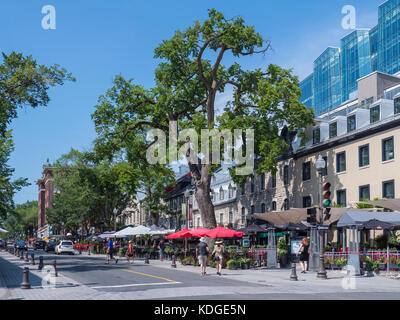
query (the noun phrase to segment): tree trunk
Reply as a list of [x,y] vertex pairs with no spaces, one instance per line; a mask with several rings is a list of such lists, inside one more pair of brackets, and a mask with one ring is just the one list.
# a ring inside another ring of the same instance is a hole
[[214,207],[211,200],[210,193],[210,179],[207,179],[207,181],[202,180],[200,183],[196,183],[196,190],[195,195],[198,205],[202,221],[205,228],[212,229],[216,227],[216,220],[214,211]]

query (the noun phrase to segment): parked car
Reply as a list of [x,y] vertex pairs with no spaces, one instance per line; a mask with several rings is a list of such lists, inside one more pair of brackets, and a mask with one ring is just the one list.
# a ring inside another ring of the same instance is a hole
[[7,240],[7,248],[14,248],[15,246],[15,242],[12,240]]
[[73,242],[69,240],[62,240],[56,245],[55,249],[55,253],[57,254],[68,253],[72,256],[75,252],[73,245]]
[[0,240],[0,248],[5,248],[5,241],[1,239]]
[[38,241],[34,241],[33,244],[33,249],[35,250],[40,249],[44,249],[46,244],[46,242],[41,240],[36,240]]
[[47,252],[51,251],[55,251],[55,248],[57,244],[57,242],[53,241],[49,241],[45,244],[44,248],[44,251]]
[[26,242],[24,241],[17,241],[15,244],[15,248],[21,250],[28,250],[28,246]]

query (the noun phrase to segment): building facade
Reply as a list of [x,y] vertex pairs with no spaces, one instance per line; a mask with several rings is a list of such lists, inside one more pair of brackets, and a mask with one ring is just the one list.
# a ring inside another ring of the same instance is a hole
[[[358,29],[353,31],[348,35],[342,38],[340,42],[340,48],[329,47],[314,63],[314,72],[300,83],[300,88],[303,93],[300,101],[309,107],[312,100],[312,106],[317,116],[334,109],[342,103],[357,98],[357,80],[375,71],[379,71],[391,75],[399,73],[400,67],[400,0],[388,0],[379,6],[378,22],[377,26],[371,29]],[[310,88],[310,82],[313,78],[313,86]]]
[[38,222],[37,237],[46,237],[51,235],[51,226],[47,225],[46,214],[46,210],[51,209],[52,207],[52,203],[54,195],[53,172],[52,167],[45,167],[42,173],[43,177],[37,180],[36,184],[38,185]]

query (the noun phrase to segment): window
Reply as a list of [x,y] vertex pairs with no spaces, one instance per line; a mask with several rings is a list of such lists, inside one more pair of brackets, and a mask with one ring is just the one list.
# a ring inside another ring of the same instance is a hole
[[233,221],[233,213],[231,210],[229,213],[229,223],[231,223],[232,225]]
[[372,123],[376,122],[380,120],[380,107],[379,105],[370,109],[370,123]]
[[290,206],[289,208],[289,200],[287,199],[284,200],[283,209],[285,210],[289,210]]
[[392,137],[390,138],[389,138],[382,140],[382,161],[387,161],[393,159],[394,159],[394,138]]
[[220,224],[223,225],[223,215],[221,212],[220,217]]
[[266,213],[266,207],[265,203],[262,203],[261,206],[261,213]]
[[255,212],[255,207],[253,204],[251,207],[251,214],[254,214]]
[[315,128],[313,131],[313,144],[321,143],[320,142],[320,128]]
[[343,207],[346,207],[346,190],[338,190],[337,193],[337,204]]
[[271,177],[271,186],[272,188],[276,188],[276,174],[273,174]]
[[244,223],[245,221],[245,207],[242,207],[241,212],[241,223]]
[[215,197],[215,195],[214,191],[211,191],[210,194],[211,201],[214,201]]
[[310,208],[311,206],[311,196],[305,196],[307,197],[303,197],[303,208]]
[[395,198],[394,181],[395,180],[390,180],[392,181],[386,181],[382,183],[383,187],[383,192],[382,194],[383,198],[389,199],[393,199]]
[[252,177],[250,181],[251,183],[251,193],[254,193],[255,191],[254,177],[253,179]]
[[271,211],[276,211],[277,206],[276,205],[276,201],[273,201],[271,207]]
[[229,194],[229,198],[232,198],[233,196],[233,189],[230,183],[228,188]]
[[260,184],[261,190],[264,190],[265,188],[265,174],[263,173],[260,177],[261,181]]
[[346,171],[346,159],[345,152],[344,152],[337,154],[336,158],[337,172],[338,173]]
[[240,187],[241,187],[241,195],[244,195],[245,193],[245,183],[242,183]]
[[359,201],[368,200],[370,200],[370,185],[366,185],[364,186],[360,186],[359,189]]
[[220,189],[220,198],[219,196],[220,200],[224,200],[224,191],[222,187]]
[[394,101],[394,114],[399,114],[400,112],[400,96],[398,99],[397,97]]
[[333,138],[337,136],[337,122],[336,122],[329,124],[329,138]]
[[356,116],[354,115],[347,117],[347,131],[350,132],[356,130]]
[[359,167],[369,166],[369,145],[365,145],[360,147],[359,148]]
[[307,163],[303,163],[302,173],[302,177],[303,181],[306,181],[311,179],[311,162],[305,162]]
[[200,227],[200,218],[197,218],[197,227]]
[[283,178],[284,185],[288,185],[289,183],[289,168],[286,164],[284,167]]

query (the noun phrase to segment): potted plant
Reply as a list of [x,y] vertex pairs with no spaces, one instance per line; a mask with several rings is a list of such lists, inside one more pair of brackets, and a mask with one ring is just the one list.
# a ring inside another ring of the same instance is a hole
[[398,263],[400,259],[396,259],[398,258],[392,256],[390,259],[389,269],[396,270],[400,269],[399,268],[399,264]]
[[374,264],[372,260],[368,257],[366,261],[366,265],[367,275],[365,276],[369,277],[373,277],[374,275],[373,270],[374,272]]
[[378,266],[379,270],[385,270],[387,266],[386,260],[384,256],[381,256],[379,260],[376,262],[378,262]]
[[242,269],[249,269],[250,267],[251,259],[244,257],[240,259],[240,264]]
[[231,270],[236,270],[237,268],[237,261],[235,259],[231,259],[227,261],[227,268]]
[[331,269],[332,267],[332,259],[330,258],[325,258],[324,265],[326,270],[327,269]]
[[341,258],[340,258],[336,260],[335,263],[336,268],[341,269],[343,269],[347,264],[347,259]]

